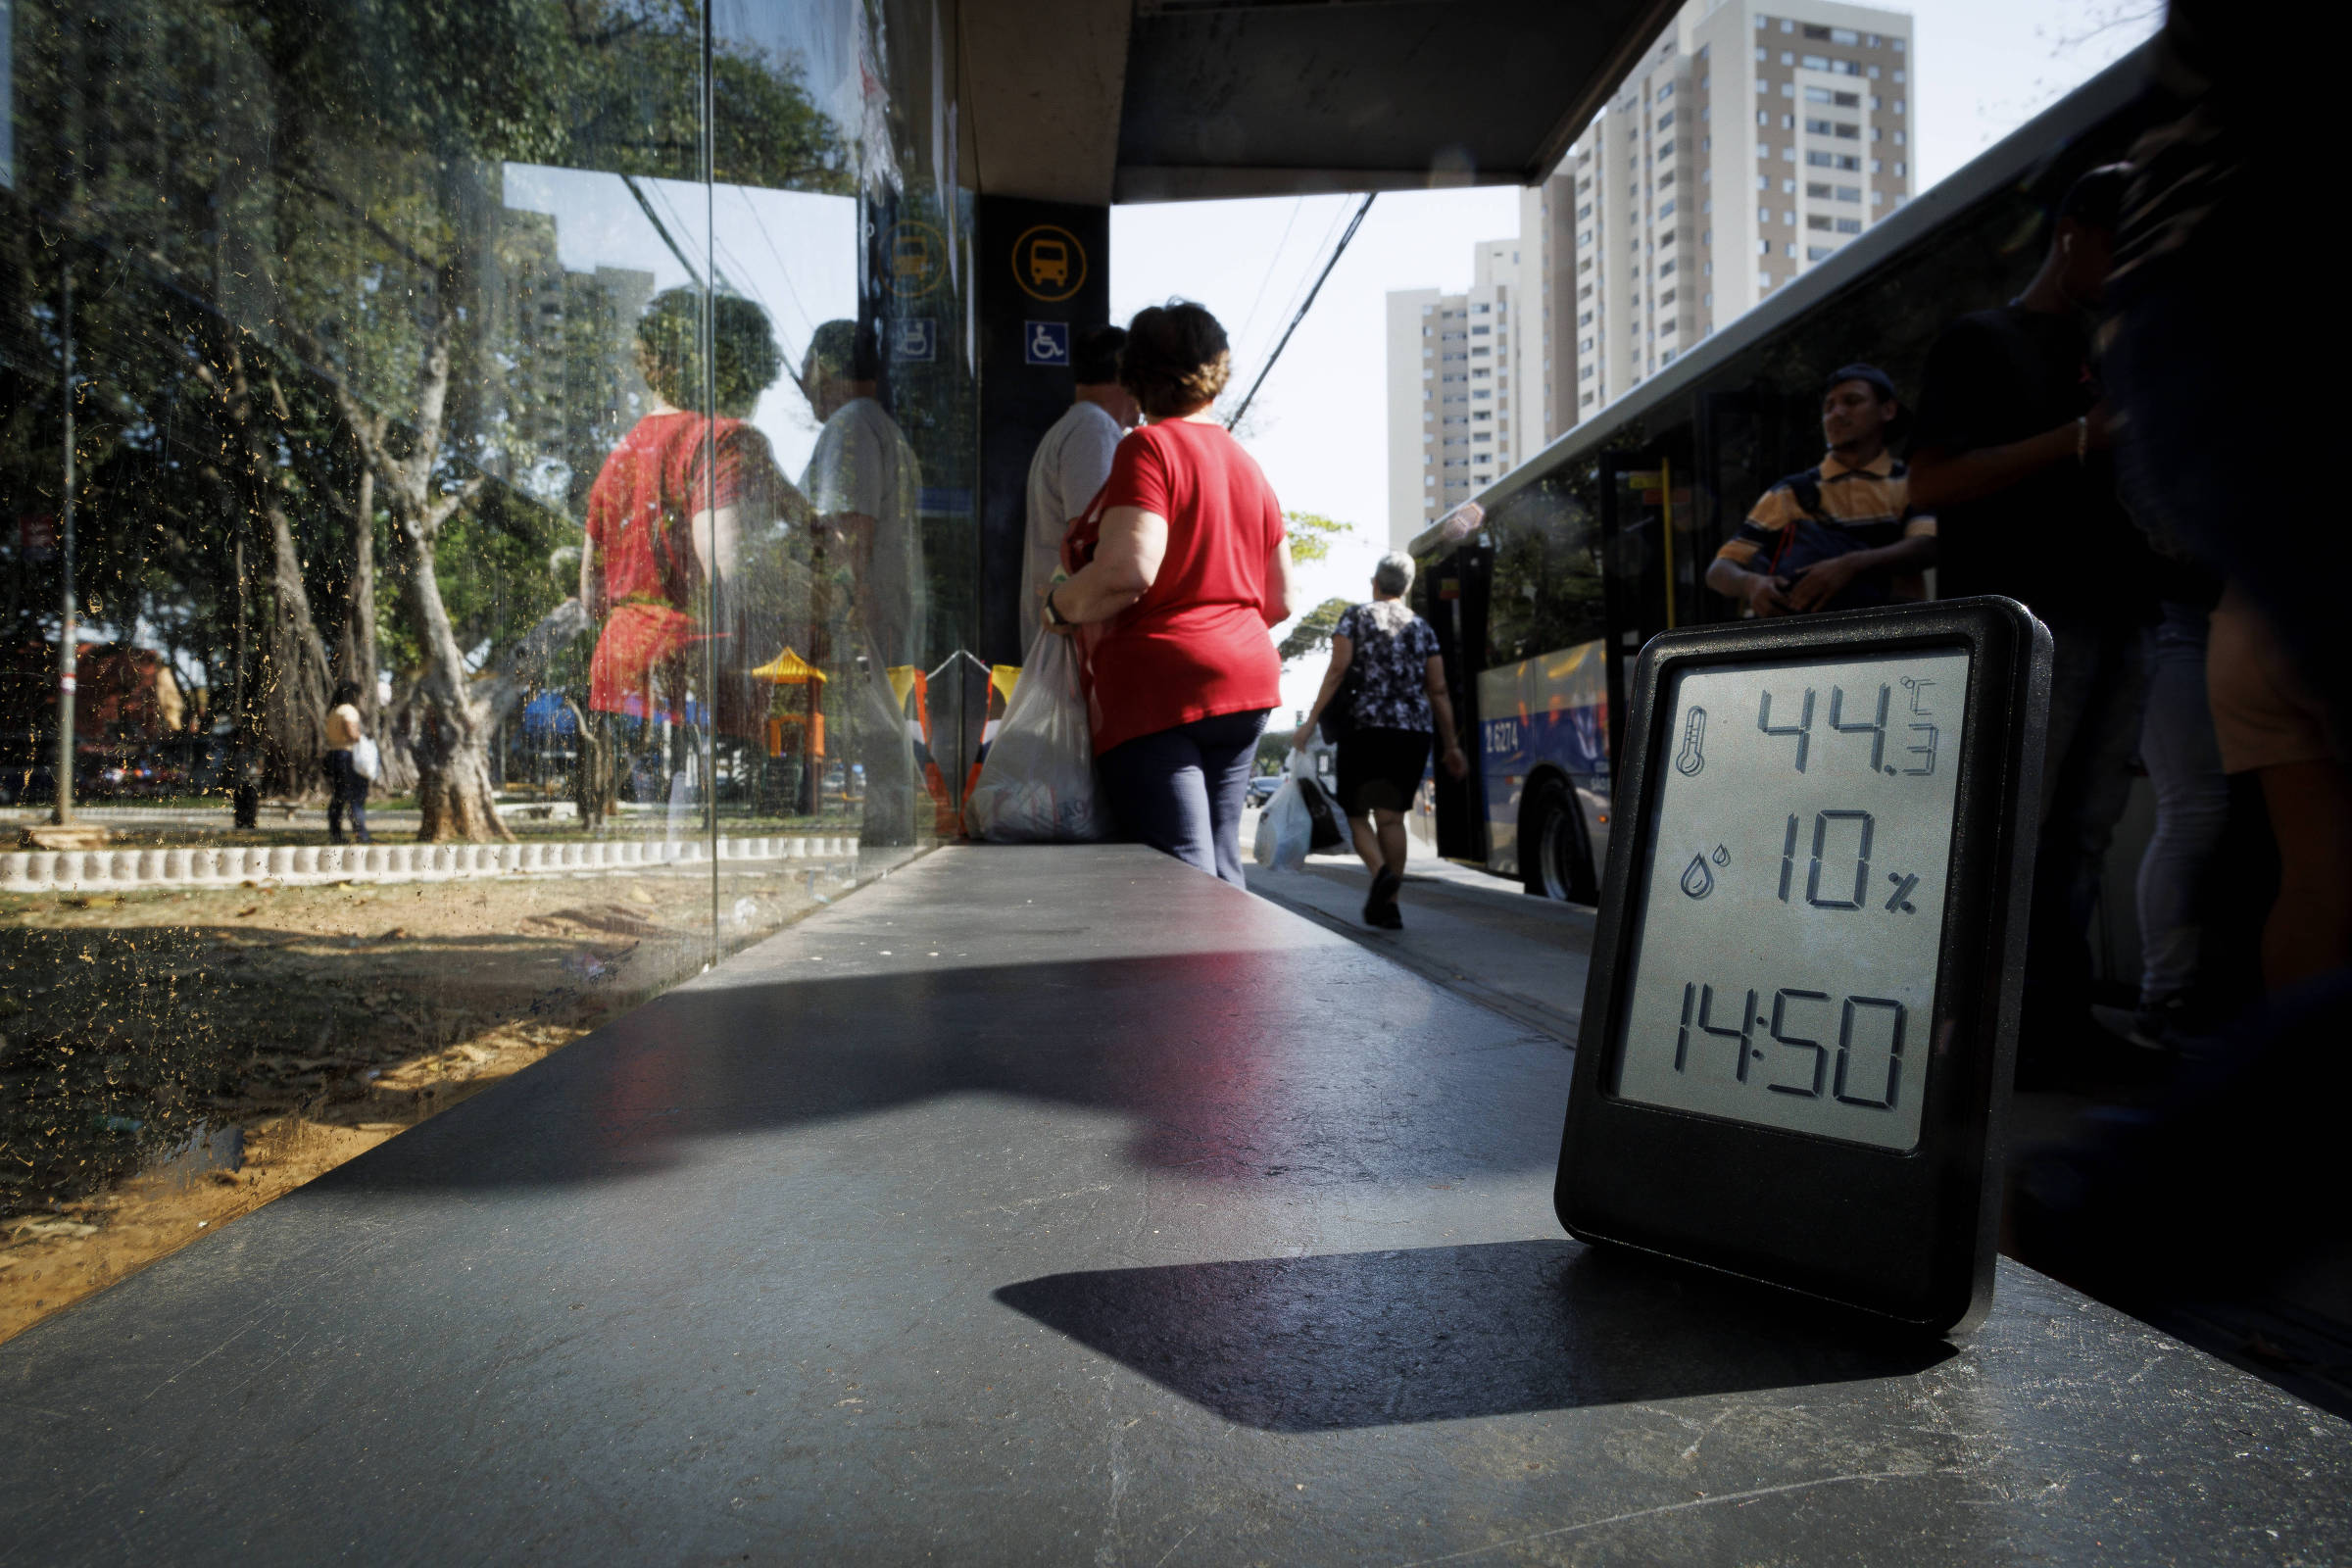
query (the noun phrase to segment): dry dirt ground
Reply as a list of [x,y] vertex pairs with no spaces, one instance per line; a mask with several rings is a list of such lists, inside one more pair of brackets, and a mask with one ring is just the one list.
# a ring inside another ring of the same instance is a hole
[[[116,896],[0,898],[0,1341],[577,1039],[608,1015],[697,970],[710,956],[713,883],[703,873],[274,889],[251,887]],[[841,887],[801,876],[730,877],[718,888],[721,941],[730,950],[796,918]]]

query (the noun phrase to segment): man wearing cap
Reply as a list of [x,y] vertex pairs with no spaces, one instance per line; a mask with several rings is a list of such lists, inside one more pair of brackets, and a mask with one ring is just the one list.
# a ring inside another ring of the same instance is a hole
[[1706,584],[1758,615],[1860,608],[1925,597],[1920,573],[1936,563],[1936,533],[1935,518],[1911,514],[1907,468],[1886,448],[1887,435],[1902,412],[1891,380],[1876,367],[1854,363],[1832,373],[1823,392],[1822,424],[1828,451],[1819,465],[1781,480],[1763,495],[1707,569]]

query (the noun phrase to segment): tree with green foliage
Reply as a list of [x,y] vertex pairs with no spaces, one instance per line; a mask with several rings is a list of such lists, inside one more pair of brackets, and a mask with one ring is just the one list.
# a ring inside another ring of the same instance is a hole
[[1277,647],[1285,665],[1328,648],[1340,619],[1356,601],[1346,598],[1328,599],[1298,617]]
[[1284,514],[1291,554],[1294,563],[1319,562],[1328,559],[1333,544],[1341,538],[1353,532],[1353,525],[1322,514],[1293,511]]
[[[133,613],[187,637],[240,752],[259,757],[267,786],[294,794],[314,785],[328,671],[356,680],[371,704],[379,641],[411,705],[425,838],[500,836],[486,755],[498,709],[474,680],[547,628],[561,596],[538,564],[563,540],[578,498],[533,478],[553,457],[533,386],[572,387],[570,376],[525,373],[561,348],[533,340],[534,323],[501,308],[521,216],[506,211],[499,186],[507,162],[849,192],[853,153],[804,88],[796,66],[721,37],[712,58],[707,169],[702,8],[684,0],[21,0],[13,16],[19,179],[0,194],[12,218],[9,333],[58,364],[68,331],[77,344],[82,578],[92,606],[127,632]],[[54,491],[61,439],[56,396],[12,368],[0,459],[11,491],[35,505]],[[56,601],[19,565],[18,624]],[[75,270],[74,321],[48,308],[62,267]],[[395,611],[379,633],[378,592]]]

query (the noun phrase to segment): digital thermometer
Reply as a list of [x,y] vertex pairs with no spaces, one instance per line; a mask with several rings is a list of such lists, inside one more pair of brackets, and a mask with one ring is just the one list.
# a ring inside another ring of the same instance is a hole
[[1662,633],[1646,645],[1633,672],[1626,748],[1554,1201],[1563,1224],[1581,1240],[1636,1248],[1823,1297],[1936,1333],[1973,1323],[1989,1302],[2049,678],[2050,634],[2021,604],[1984,598]]

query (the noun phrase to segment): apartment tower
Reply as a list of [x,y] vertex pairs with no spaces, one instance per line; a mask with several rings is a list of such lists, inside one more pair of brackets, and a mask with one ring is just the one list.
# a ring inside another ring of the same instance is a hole
[[1913,189],[1912,19],[1904,13],[1818,0],[1691,0],[1572,145],[1552,177],[1522,194],[1518,241],[1482,241],[1475,254],[1477,283],[1467,297],[1407,290],[1389,297],[1391,534],[1397,541],[1665,367],[1907,201]]
[[1692,0],[1527,204],[1550,246],[1545,261],[1547,431],[1561,433],[1667,367],[1706,336],[1835,254],[1912,194],[1912,60],[1908,14],[1811,0]]
[[1392,543],[1399,549],[1433,517],[1476,493],[1541,446],[1541,431],[1519,416],[1518,389],[1524,379],[1524,348],[1534,339],[1520,329],[1520,289],[1526,252],[1517,238],[1477,243],[1473,255],[1473,283],[1466,294],[1446,295],[1433,289],[1394,291],[1388,297],[1389,488]]

